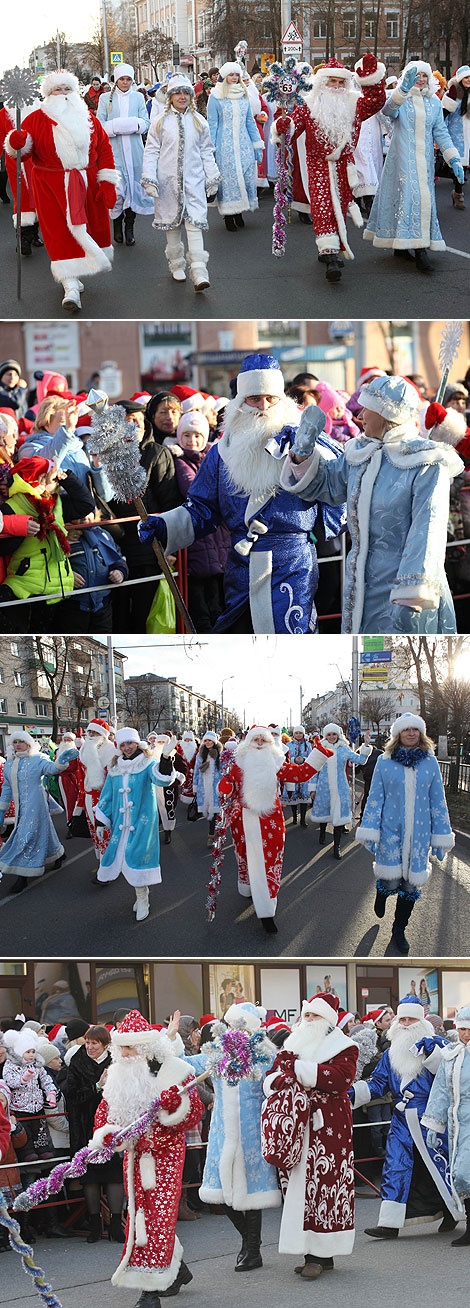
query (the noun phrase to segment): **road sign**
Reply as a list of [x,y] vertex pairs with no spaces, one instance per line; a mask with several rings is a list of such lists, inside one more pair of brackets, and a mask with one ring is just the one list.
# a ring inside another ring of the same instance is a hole
[[110,56],[111,66],[118,65],[124,62],[123,56],[123,52],[115,51],[111,51]]
[[387,663],[392,661],[392,655],[391,651],[372,651],[365,653],[361,653],[360,658],[360,664],[383,663]]
[[360,668],[360,676],[362,682],[383,682],[388,680],[389,665],[377,665]]
[[98,705],[99,709],[104,709],[109,708],[110,704],[110,699],[106,696],[100,696],[98,699]]
[[294,43],[302,45],[303,43],[302,38],[293,21],[291,21],[282,37],[281,45]]
[[369,636],[365,635],[363,638],[363,648],[365,652],[383,651],[385,647],[384,642],[384,636]]

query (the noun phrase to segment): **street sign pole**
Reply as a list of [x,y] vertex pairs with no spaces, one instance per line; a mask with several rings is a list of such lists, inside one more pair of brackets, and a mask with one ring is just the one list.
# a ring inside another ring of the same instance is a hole
[[[359,666],[358,637],[353,635],[352,664],[352,716],[359,719]],[[356,767],[353,763],[352,776],[352,814],[354,823],[356,812]]]
[[114,665],[113,648],[113,640],[112,636],[107,636],[108,667],[108,686],[110,707],[109,712],[109,721],[115,729],[117,721]]

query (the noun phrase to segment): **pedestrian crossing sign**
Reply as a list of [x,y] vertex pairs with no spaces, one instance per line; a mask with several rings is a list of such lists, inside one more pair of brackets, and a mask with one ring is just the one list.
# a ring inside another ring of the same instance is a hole
[[111,65],[114,66],[123,63],[123,52],[110,51],[110,55]]

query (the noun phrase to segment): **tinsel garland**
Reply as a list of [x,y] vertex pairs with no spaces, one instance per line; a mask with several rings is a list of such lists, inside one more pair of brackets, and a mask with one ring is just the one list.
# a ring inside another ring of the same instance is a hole
[[407,767],[416,768],[420,761],[428,757],[427,751],[419,747],[413,748],[407,748],[399,744],[392,752],[392,759]]
[[135,424],[127,422],[124,408],[117,404],[100,411],[93,410],[92,431],[89,443],[90,451],[97,454],[111,483],[116,500],[130,502],[136,497],[141,496],[146,486],[147,474],[140,462],[140,448]]
[[215,1022],[212,1026],[213,1041],[202,1046],[201,1051],[206,1057],[206,1072],[213,1078],[222,1078],[231,1086],[236,1086],[243,1079],[259,1081],[263,1079],[267,1069],[271,1066],[273,1059],[273,1049],[262,1030],[251,1034],[245,1031],[223,1028],[223,1034],[218,1034]]
[[233,796],[221,797],[221,810],[216,822],[212,855],[212,859],[209,877],[206,905],[209,924],[215,920],[217,903],[217,898],[221,880],[221,870],[224,858],[225,837],[229,825],[228,818],[228,812]]
[[[291,127],[289,126],[285,133],[283,142],[276,146],[277,179],[275,184],[273,217],[272,252],[275,257],[281,257],[285,254],[286,242],[286,222],[290,220],[290,205],[292,197],[293,177],[293,152],[291,140]],[[311,89],[305,77],[310,71],[309,66],[305,64],[298,68],[294,56],[289,56],[284,65],[274,62],[263,85],[263,94],[268,101],[275,102],[286,113],[290,115],[295,105],[303,105],[305,94]]]
[[[272,240],[272,252],[275,257],[281,257],[285,256],[286,242],[287,209],[289,204],[288,189],[288,169],[286,165],[284,143],[276,144],[276,161],[277,177],[274,190],[274,198]],[[287,129],[284,140],[287,148],[290,137],[290,129]]]
[[61,1304],[55,1295],[50,1284],[46,1281],[44,1272],[34,1261],[33,1249],[22,1238],[19,1224],[10,1214],[6,1205],[4,1193],[0,1189],[0,1224],[7,1230],[11,1248],[20,1255],[25,1272],[32,1277],[35,1287],[43,1302],[49,1308],[62,1308]]

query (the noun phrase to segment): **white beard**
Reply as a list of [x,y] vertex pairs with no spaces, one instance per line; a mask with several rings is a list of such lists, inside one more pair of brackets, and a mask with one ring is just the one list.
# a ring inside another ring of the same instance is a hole
[[260,816],[270,813],[274,808],[277,792],[277,775],[284,762],[283,751],[267,742],[261,750],[249,744],[245,748],[243,744],[237,747],[235,754],[235,760],[241,770],[243,779],[242,788],[242,802],[252,811]]
[[408,1077],[412,1079],[418,1076],[423,1066],[426,1055],[421,1052],[417,1058],[410,1050],[414,1044],[422,1038],[431,1034],[431,1024],[424,1019],[415,1023],[410,1027],[401,1027],[396,1017],[388,1030],[387,1037],[390,1042],[389,1057],[392,1068],[401,1077]]
[[76,92],[70,91],[66,96],[49,95],[41,106],[43,113],[59,125],[53,129],[55,148],[65,169],[76,166],[85,167],[88,161],[91,133],[91,121],[87,107]]
[[332,1030],[331,1024],[325,1018],[318,1018],[313,1022],[307,1022],[303,1018],[284,1043],[283,1049],[296,1054],[306,1059],[314,1059],[317,1050]]
[[118,1056],[118,1061],[112,1063],[108,1071],[103,1096],[108,1106],[108,1121],[118,1126],[127,1126],[146,1110],[157,1096],[156,1077],[151,1075],[146,1058],[140,1057],[132,1057],[127,1059]]
[[325,87],[312,96],[307,98],[307,103],[311,113],[321,132],[335,149],[341,142],[350,142],[357,104],[360,93],[353,90],[336,91]]
[[197,745],[195,741],[184,741],[184,740],[180,742],[183,757],[186,762],[190,763],[194,757],[197,750]]
[[85,790],[102,790],[106,777],[106,769],[109,765],[116,752],[116,748],[108,741],[104,737],[100,737],[98,745],[86,737],[80,749],[80,761],[85,769]]
[[278,488],[284,459],[275,459],[264,448],[270,437],[279,433],[284,425],[298,426],[300,419],[299,410],[293,401],[286,397],[280,399],[279,403],[266,412],[250,409],[239,409],[239,401],[231,401],[225,410],[223,435],[219,443],[219,452],[230,476],[233,490],[239,494],[269,495]]

